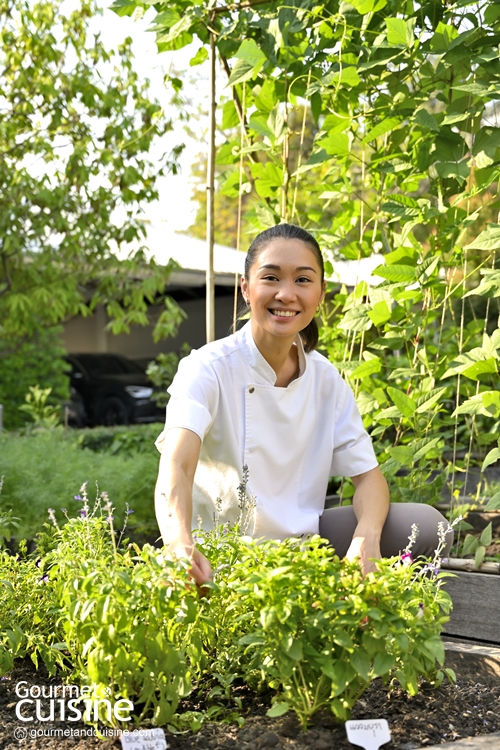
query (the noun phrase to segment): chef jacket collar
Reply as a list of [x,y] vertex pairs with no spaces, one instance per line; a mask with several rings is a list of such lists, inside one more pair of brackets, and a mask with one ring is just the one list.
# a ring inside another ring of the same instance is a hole
[[[241,340],[246,359],[249,363],[265,381],[274,385],[278,376],[263,356],[255,343],[252,332],[251,321],[250,319],[240,331]],[[299,364],[299,378],[303,375],[306,369],[306,358],[302,341],[300,334],[298,334],[294,342],[297,346],[298,350]]]

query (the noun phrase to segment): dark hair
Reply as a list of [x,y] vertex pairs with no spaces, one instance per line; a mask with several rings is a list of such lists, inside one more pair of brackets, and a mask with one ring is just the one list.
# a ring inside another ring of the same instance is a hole
[[[296,239],[301,241],[309,247],[314,253],[321,271],[321,284],[323,284],[324,278],[324,265],[323,258],[319,244],[311,234],[299,226],[284,223],[272,227],[260,233],[253,241],[246,255],[244,273],[246,279],[249,279],[250,270],[261,251],[265,249],[271,242],[277,239]],[[307,353],[313,350],[317,347],[319,335],[318,326],[314,318],[300,333],[304,345],[304,349]]]

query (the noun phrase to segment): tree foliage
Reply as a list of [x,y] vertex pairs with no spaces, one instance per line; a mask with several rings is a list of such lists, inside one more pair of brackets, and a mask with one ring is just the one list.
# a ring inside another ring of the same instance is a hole
[[[377,251],[385,256],[370,285],[362,281],[352,292],[331,290],[330,304],[323,313],[322,346],[354,386],[366,426],[370,429],[387,474],[395,477],[400,468],[411,474],[395,492],[403,499],[437,499],[447,475],[430,484],[430,469],[444,457],[443,465],[468,468],[472,449],[480,453],[499,438],[500,403],[490,394],[496,389],[500,344],[495,315],[500,288],[496,257],[500,241],[498,181],[500,170],[500,129],[497,116],[500,93],[500,6],[491,0],[455,3],[384,0],[291,0],[285,4],[252,0],[242,3],[180,0],[155,4],[158,50],[179,49],[196,39],[201,46],[191,62],[194,66],[205,58],[210,34],[214,34],[220,62],[227,74],[232,100],[221,100],[221,126],[228,136],[218,151],[218,163],[225,173],[218,190],[237,202],[242,193],[252,195],[245,219],[256,231],[281,221],[295,221],[315,233],[324,249],[330,274],[337,259],[360,260]],[[298,145],[290,147],[298,132],[292,114],[301,105],[314,125],[312,144],[302,139],[306,126],[299,128]],[[115,0],[115,11],[128,15],[146,6],[136,0]],[[470,295],[486,299],[482,313]],[[300,206],[297,197],[306,185],[307,199]]]
[[[151,153],[153,142],[171,128],[158,103],[149,97],[147,81],[141,81],[134,67],[130,38],[115,53],[107,50],[98,36],[90,38],[88,23],[97,10],[94,0],[80,0],[72,13],[66,13],[66,4],[56,1],[0,0],[0,66],[2,73],[0,121],[0,333],[5,337],[32,334],[39,325],[52,325],[74,314],[88,315],[99,304],[105,304],[115,332],[127,331],[131,323],[146,324],[147,303],[163,293],[171,269],[148,261],[140,245],[145,232],[140,217],[140,205],[157,198],[156,179],[168,169],[175,169],[177,152],[159,158]],[[179,308],[170,300],[156,327],[157,336],[168,334],[180,319]],[[125,261],[118,261],[115,251],[118,247],[124,256],[129,246],[135,249]]]

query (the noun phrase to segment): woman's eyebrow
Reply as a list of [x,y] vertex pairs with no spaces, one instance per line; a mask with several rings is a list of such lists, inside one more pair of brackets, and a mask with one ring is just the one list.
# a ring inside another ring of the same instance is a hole
[[[281,270],[281,268],[279,265],[269,264],[265,264],[258,269],[260,270],[264,269]],[[308,270],[317,273],[317,272],[314,268],[306,266],[300,266],[302,267],[297,267],[295,270],[296,272],[301,271]]]

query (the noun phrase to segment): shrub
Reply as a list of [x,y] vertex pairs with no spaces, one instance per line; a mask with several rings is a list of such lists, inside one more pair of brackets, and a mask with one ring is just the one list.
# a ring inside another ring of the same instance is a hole
[[12,510],[21,520],[15,534],[15,538],[33,538],[40,529],[40,519],[47,518],[48,508],[56,508],[58,520],[65,520],[60,509],[65,508],[71,516],[79,510],[79,501],[74,499],[76,487],[88,480],[90,488],[98,485],[99,489],[107,491],[113,498],[119,523],[123,522],[127,502],[134,512],[134,525],[138,534],[146,534],[155,539],[158,532],[154,512],[154,489],[158,467],[159,455],[152,444],[150,453],[116,454],[96,453],[77,446],[71,430],[66,437],[62,427],[48,432],[41,432],[24,436],[4,435],[0,440],[0,476],[4,475],[3,493],[0,497],[0,511],[5,512]]
[[[239,529],[223,527],[199,534],[198,543],[211,560],[215,574],[210,597],[200,596],[188,578],[189,562],[170,558],[146,544],[143,548],[116,539],[114,511],[106,494],[101,492],[93,509],[89,508],[85,486],[81,490],[79,515],[60,528],[52,512],[53,526],[38,537],[38,549],[30,558],[23,547],[18,557],[0,551],[0,671],[11,669],[14,657],[30,655],[36,665],[41,657],[52,675],[59,668],[72,684],[93,685],[94,699],[109,696],[134,702],[136,722],[195,729],[207,717],[224,709],[216,705],[203,712],[180,712],[180,699],[198,690],[201,696],[232,698],[232,686],[238,679],[255,689],[266,688],[273,692],[271,717],[294,710],[304,727],[317,711],[327,706],[341,722],[349,717],[351,709],[372,680],[380,676],[387,685],[396,678],[409,693],[416,694],[420,675],[438,684],[446,675],[453,680],[453,671],[442,668],[444,652],[439,633],[452,603],[443,588],[437,559],[423,566],[408,557],[379,561],[378,571],[363,578],[359,565],[339,560],[321,538],[258,541],[240,535]],[[100,719],[106,723],[114,720],[100,712]]]
[[0,341],[0,402],[4,408],[4,427],[9,430],[17,429],[30,421],[29,416],[18,409],[24,402],[30,386],[38,385],[42,388],[52,388],[50,402],[57,406],[64,400],[69,398],[69,380],[66,374],[68,366],[64,359],[65,351],[61,343],[60,336],[62,329],[58,327],[37,330],[32,337],[14,337]]

